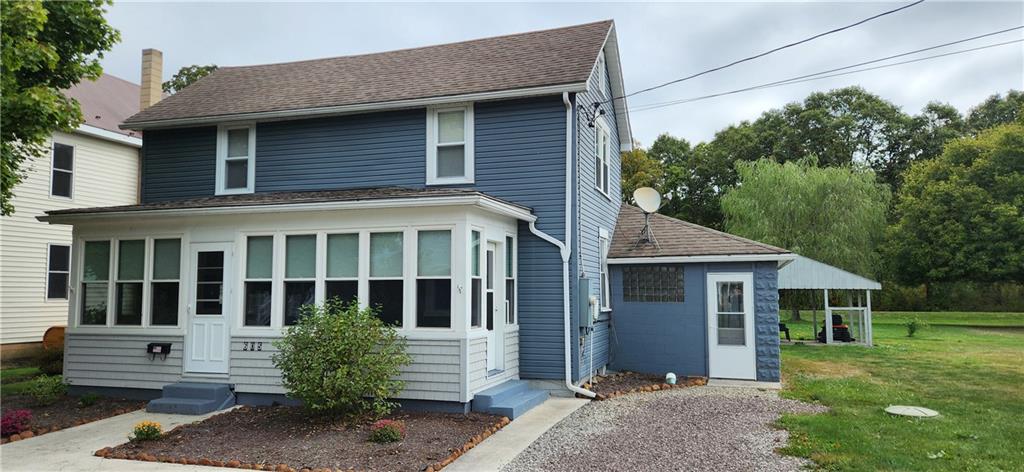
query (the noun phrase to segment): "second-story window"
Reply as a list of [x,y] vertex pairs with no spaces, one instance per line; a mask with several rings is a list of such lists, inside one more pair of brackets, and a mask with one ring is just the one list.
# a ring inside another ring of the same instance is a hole
[[51,196],[57,196],[61,197],[72,198],[73,182],[74,147],[69,145],[54,142],[52,152]]
[[457,184],[474,182],[473,105],[452,107],[441,107],[428,109],[427,118],[427,184]]
[[216,191],[217,195],[228,194],[253,193],[254,189],[255,167],[255,125],[243,125],[241,126],[223,126],[218,129],[217,152]]
[[608,129],[599,120],[596,135],[596,179],[595,184],[597,189],[607,196],[609,195],[609,172],[610,168],[609,164],[610,152],[610,137]]

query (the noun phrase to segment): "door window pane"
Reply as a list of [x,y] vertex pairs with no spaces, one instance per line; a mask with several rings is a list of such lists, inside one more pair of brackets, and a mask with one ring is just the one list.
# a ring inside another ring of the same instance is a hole
[[109,280],[110,250],[110,241],[89,241],[85,243],[83,273],[83,281],[104,281]]
[[346,304],[356,302],[358,295],[358,282],[354,280],[348,280],[344,281],[327,281],[325,284],[325,298],[328,299],[336,298],[342,303]]
[[743,284],[740,282],[717,282],[718,294],[718,312],[743,312]]
[[227,157],[244,157],[248,156],[249,135],[249,129],[247,128],[227,130],[228,142],[228,146]]
[[375,311],[378,317],[387,323],[397,326],[402,326],[403,314],[403,296],[404,284],[402,280],[371,280],[369,284],[370,292],[370,297],[369,304]]
[[271,282],[245,282],[245,326],[270,326],[271,318]]
[[311,278],[315,277],[316,244],[316,235],[303,235],[301,236],[286,236],[286,278]]
[[463,145],[441,146],[437,151],[437,177],[461,177],[465,175],[465,149]]
[[422,279],[417,281],[417,317],[416,326],[421,327],[441,327],[446,328],[451,327],[451,279]]
[[142,296],[143,282],[133,282],[131,283],[118,283],[116,297],[116,316],[115,323],[118,325],[141,325],[142,309]]
[[153,268],[153,279],[162,280],[174,280],[179,279],[181,250],[180,245],[180,239],[158,239],[154,241]]
[[465,112],[461,110],[453,111],[441,112],[437,114],[438,126],[438,144],[464,142],[465,138]]
[[371,257],[370,264],[370,277],[400,277],[403,273],[402,267],[403,257],[403,233],[399,232],[392,232],[388,233],[371,233],[370,246]]
[[179,282],[155,282],[151,284],[151,298],[152,324],[163,326],[176,326],[178,322],[179,286]]
[[451,276],[451,233],[448,229],[439,231],[418,231],[418,257],[418,276]]
[[743,282],[717,282],[717,321],[718,343],[722,345],[745,345],[745,318],[743,298]]
[[226,182],[225,187],[230,189],[243,188],[247,188],[248,186],[247,180],[248,176],[248,160],[246,159],[226,160]]
[[108,286],[107,282],[82,283],[82,305],[81,324],[86,325],[106,325],[107,308]]
[[197,257],[196,308],[196,315],[221,315],[223,311],[223,295],[224,255],[222,251],[198,252]]
[[144,278],[145,240],[123,240],[118,243],[119,252],[118,255],[118,280],[140,280]]
[[358,277],[359,234],[333,234],[327,236],[327,277],[333,278],[338,277]]
[[268,279],[272,277],[273,245],[273,236],[256,236],[254,237],[249,237],[247,241],[246,268],[246,278]]
[[285,297],[284,320],[284,325],[291,325],[296,324],[302,314],[302,307],[314,303],[314,292],[315,282],[310,281],[306,282],[285,282]]

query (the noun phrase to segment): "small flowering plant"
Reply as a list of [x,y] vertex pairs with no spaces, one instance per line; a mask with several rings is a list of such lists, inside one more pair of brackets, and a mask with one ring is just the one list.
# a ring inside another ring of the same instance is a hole
[[5,412],[0,420],[0,435],[4,437],[20,433],[28,429],[32,416],[31,411],[26,409],[18,409]]
[[405,437],[406,431],[405,424],[401,421],[386,419],[382,419],[373,423],[370,428],[370,441],[377,443],[388,443],[401,441]]
[[146,441],[159,439],[162,435],[162,428],[159,423],[147,420],[137,424],[133,427],[132,434],[128,436],[131,441]]

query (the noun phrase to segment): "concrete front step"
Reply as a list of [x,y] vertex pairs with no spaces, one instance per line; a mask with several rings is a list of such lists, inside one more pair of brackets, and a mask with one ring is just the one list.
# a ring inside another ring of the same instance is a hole
[[504,416],[514,419],[528,411],[532,408],[544,402],[549,396],[548,391],[531,389],[527,382],[519,380],[511,380],[475,394],[472,403],[472,409],[475,411]]
[[147,411],[157,413],[170,413],[192,415],[199,415],[228,408],[235,404],[235,397],[229,386],[225,384],[190,382],[181,382],[164,386],[162,397],[151,401],[147,404]]

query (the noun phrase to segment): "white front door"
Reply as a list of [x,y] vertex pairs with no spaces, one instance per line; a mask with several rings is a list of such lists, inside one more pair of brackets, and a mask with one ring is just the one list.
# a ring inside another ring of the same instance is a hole
[[709,377],[718,378],[756,380],[756,355],[754,333],[754,295],[752,273],[713,273],[707,275],[707,294]]
[[191,244],[190,259],[191,284],[188,308],[188,329],[185,345],[185,371],[194,373],[227,374],[229,365],[231,296],[232,278],[232,245],[228,243]]
[[504,284],[495,283],[499,269],[496,258],[503,253],[498,250],[498,244],[492,241],[488,241],[485,260],[485,325],[487,333],[487,371],[503,370],[504,365],[501,360],[503,336],[505,319],[503,290]]

